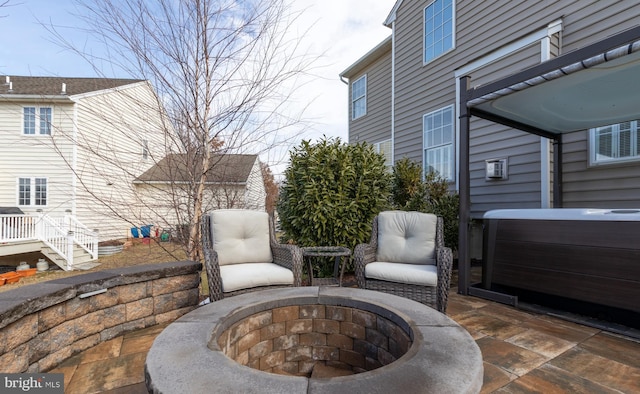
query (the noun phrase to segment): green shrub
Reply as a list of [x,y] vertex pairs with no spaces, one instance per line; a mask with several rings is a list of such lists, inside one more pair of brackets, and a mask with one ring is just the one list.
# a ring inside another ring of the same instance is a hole
[[364,143],[352,145],[342,143],[339,138],[333,139],[324,138],[316,144],[305,140],[290,153],[290,163],[285,172],[285,177],[277,206],[285,241],[293,242],[301,246],[345,246],[353,249],[359,243],[368,242],[371,232],[371,223],[376,214],[388,207],[389,191],[389,175],[385,169],[384,156],[375,152],[371,145]]
[[393,171],[391,203],[394,209],[409,211],[416,211],[432,213],[442,217],[444,222],[444,235],[445,245],[456,251],[458,246],[459,208],[459,198],[457,194],[449,191],[449,182],[436,172],[427,173],[423,182],[422,177],[422,169],[421,165],[407,158],[403,158],[395,163]]
[[391,192],[391,201],[392,205],[395,209],[409,211],[418,211],[425,212],[428,207],[428,200],[429,192],[426,185],[422,179],[422,167],[417,163],[407,158],[403,158],[395,163],[393,169]]
[[435,172],[431,172],[426,175],[425,183],[429,192],[429,199],[428,212],[431,212],[443,218],[444,224],[444,237],[445,245],[453,250],[457,250],[458,246],[459,210],[459,197],[457,193],[453,193],[449,191],[449,185],[448,181]]

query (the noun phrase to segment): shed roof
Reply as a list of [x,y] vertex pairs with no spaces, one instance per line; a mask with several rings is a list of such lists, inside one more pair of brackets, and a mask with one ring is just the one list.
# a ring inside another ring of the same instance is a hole
[[[250,174],[254,164],[259,157],[256,155],[234,154],[214,154],[211,159],[211,165],[207,175],[207,183],[214,184],[242,184],[246,183]],[[136,183],[179,183],[192,182],[194,177],[189,173],[195,169],[191,166],[194,161],[197,164],[202,162],[197,158],[186,154],[169,154],[133,181]],[[196,173],[200,173],[200,167],[195,168]]]

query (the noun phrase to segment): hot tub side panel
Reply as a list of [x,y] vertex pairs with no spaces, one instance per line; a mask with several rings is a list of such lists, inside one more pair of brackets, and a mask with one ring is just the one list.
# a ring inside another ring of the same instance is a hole
[[485,287],[500,285],[629,310],[640,313],[640,244],[639,240],[640,222],[628,221],[595,221],[500,219],[487,219],[485,223],[484,235],[485,239],[483,283]]

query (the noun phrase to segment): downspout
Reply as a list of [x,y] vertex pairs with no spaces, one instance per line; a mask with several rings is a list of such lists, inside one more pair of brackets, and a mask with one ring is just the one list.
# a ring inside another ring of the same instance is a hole
[[72,143],[71,174],[72,177],[71,182],[71,215],[75,216],[77,212],[77,170],[78,130],[78,104],[74,102],[73,107],[73,124]]
[[[540,160],[541,166],[540,170],[541,177],[540,181],[541,185],[540,206],[542,208],[551,208],[550,197],[550,179],[551,175],[550,156],[550,142],[548,138],[544,137],[540,137]],[[541,62],[545,62],[551,58],[551,41],[549,33],[546,37],[542,38],[540,42],[541,48]]]
[[391,161],[392,165],[395,164],[395,48],[396,50],[395,41],[395,18],[391,25],[392,33],[392,40],[391,79],[391,144]]

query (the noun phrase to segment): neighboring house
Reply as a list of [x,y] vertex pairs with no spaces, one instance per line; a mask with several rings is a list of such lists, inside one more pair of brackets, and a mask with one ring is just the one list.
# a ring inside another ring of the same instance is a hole
[[[339,75],[349,83],[349,143],[368,141],[391,157],[392,162],[407,157],[422,164],[425,170],[436,170],[450,181],[452,190],[459,189],[459,132],[460,96],[459,77],[471,76],[471,86],[481,85],[598,41],[637,25],[640,18],[640,3],[633,1],[602,2],[565,0],[553,1],[520,1],[448,0],[406,1],[398,0],[384,22],[392,34]],[[471,218],[478,220],[487,210],[499,208],[589,207],[600,208],[639,208],[640,201],[640,120],[563,134],[561,204],[553,202],[553,145],[548,139],[473,117],[470,126],[470,178]]]
[[[153,164],[152,157],[164,157],[166,129],[163,110],[153,89],[148,81],[125,79],[6,76],[0,82],[0,207],[18,207],[28,216],[39,220],[43,216],[61,224],[64,217],[66,229],[81,232],[97,230],[101,240],[127,237],[132,222],[138,222],[130,205],[134,193],[132,181]],[[0,240],[4,243],[18,226],[5,216]],[[34,236],[23,234],[23,239]]]
[[[194,204],[192,200],[195,193],[192,189],[199,183],[198,174],[203,173],[191,163],[202,163],[199,156],[192,157],[186,154],[169,154],[133,181],[142,201],[152,202],[146,211],[151,215],[148,222],[164,228],[173,228],[177,225],[190,223],[191,219],[188,215],[192,212]],[[238,154],[213,154],[210,161],[210,168],[206,176],[203,206],[203,213],[215,209],[238,208],[265,210],[266,191],[258,155]]]

